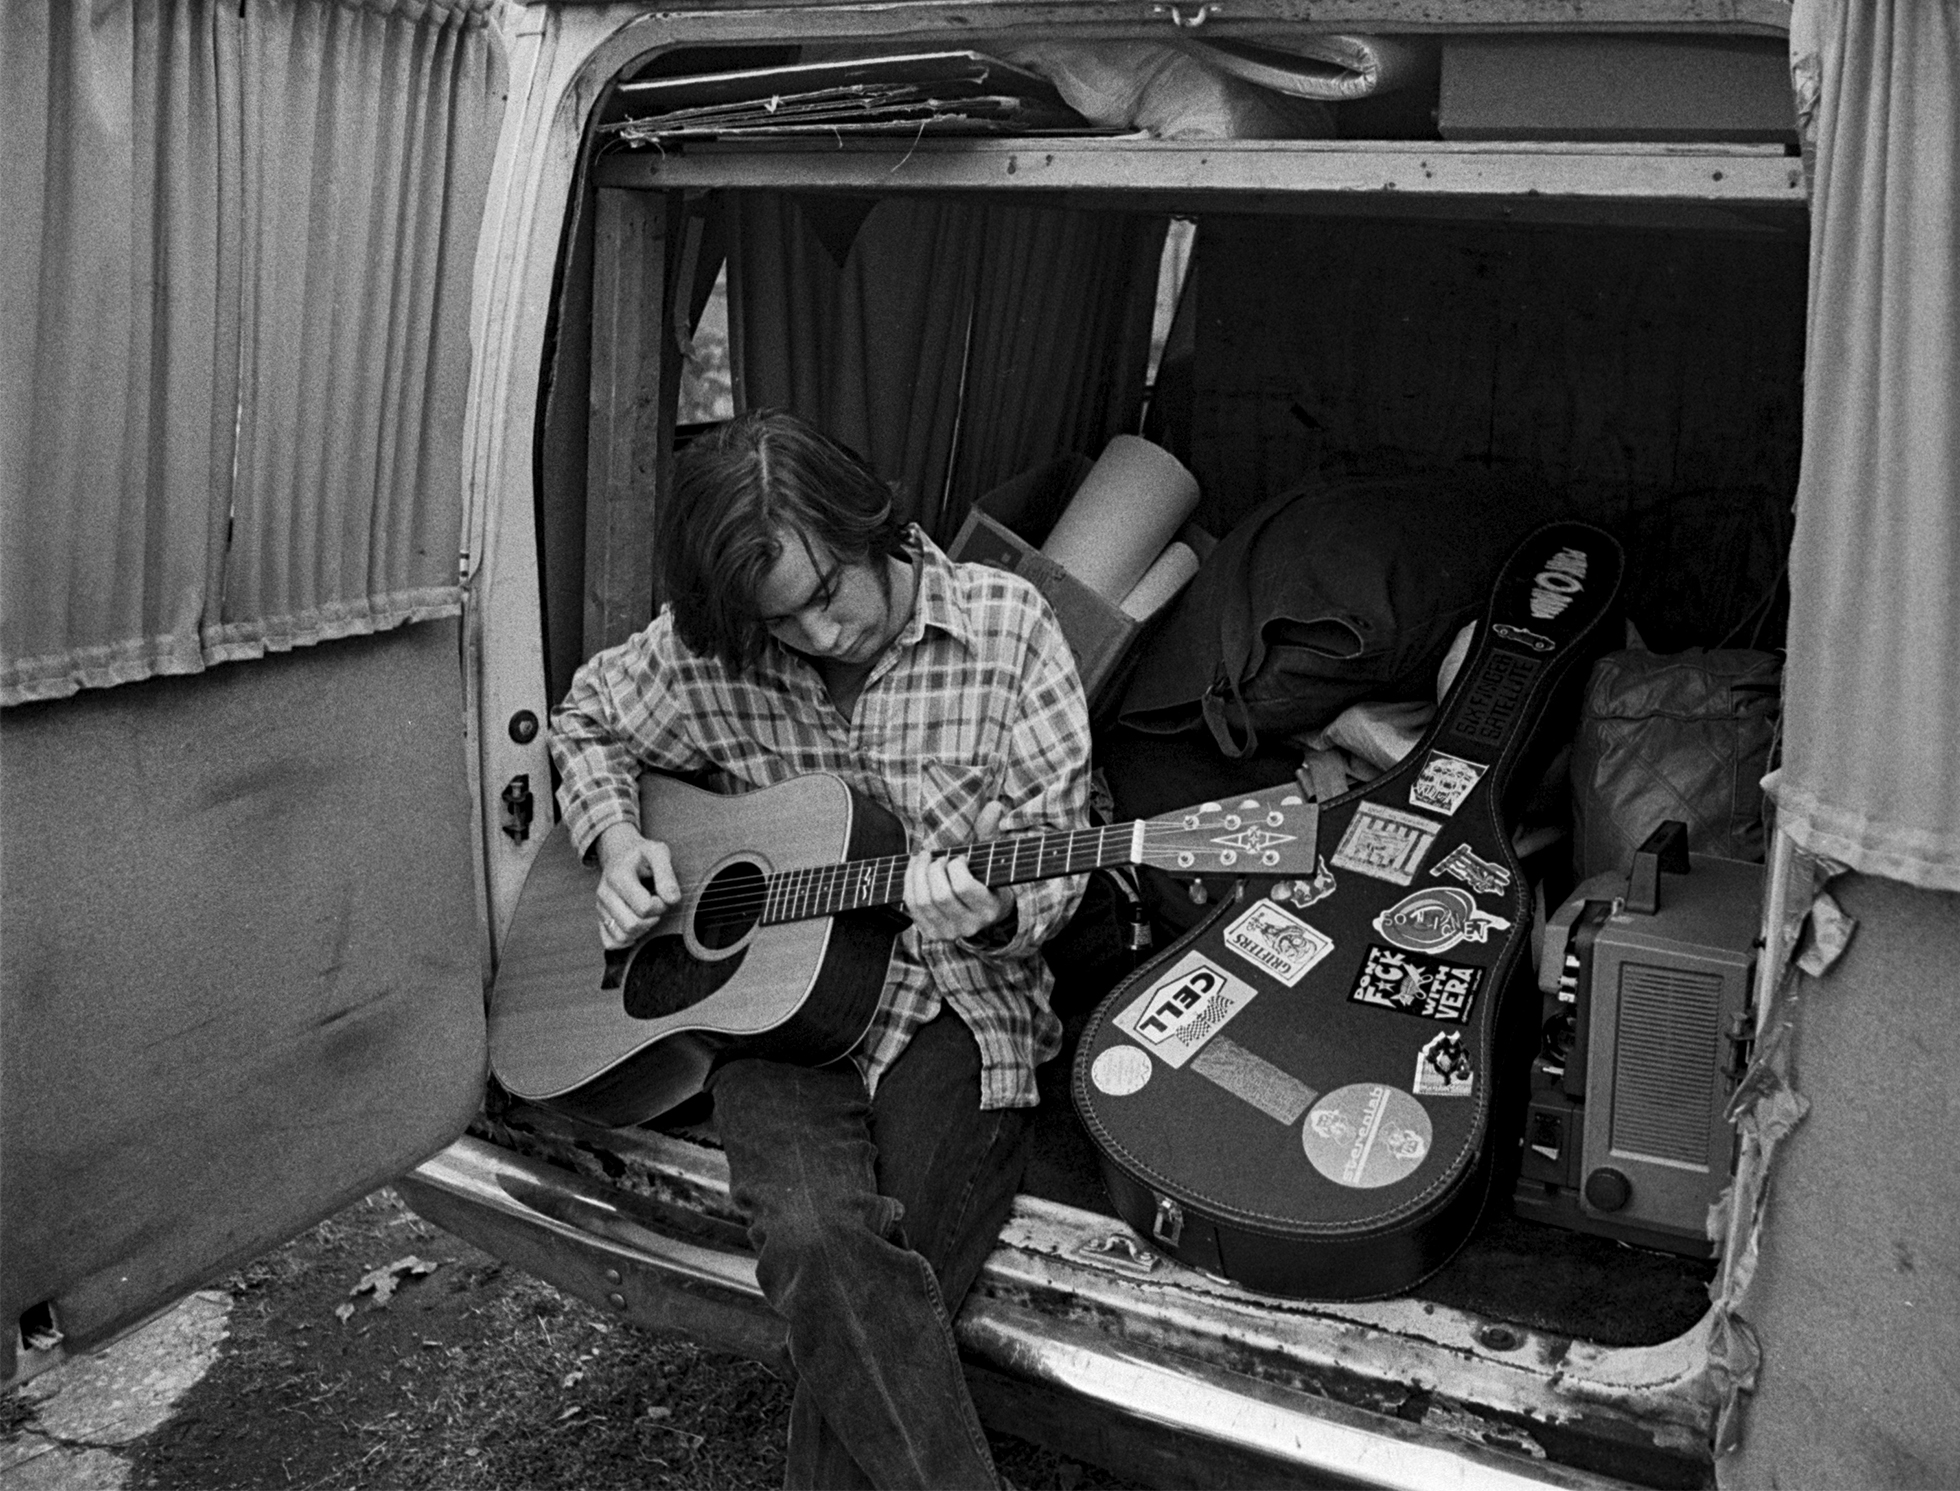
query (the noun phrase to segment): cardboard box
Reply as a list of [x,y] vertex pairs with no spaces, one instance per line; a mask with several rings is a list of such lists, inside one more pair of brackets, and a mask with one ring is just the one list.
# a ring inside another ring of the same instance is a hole
[[[1024,473],[978,499],[948,552],[955,561],[985,563],[1023,576],[1035,584],[1050,604],[1073,653],[1093,713],[1120,681],[1122,663],[1151,622],[1133,619],[1040,552],[1039,548],[1094,463],[1077,453]],[[1187,527],[1178,537],[1198,549],[1201,557],[1213,544],[1209,536]]]

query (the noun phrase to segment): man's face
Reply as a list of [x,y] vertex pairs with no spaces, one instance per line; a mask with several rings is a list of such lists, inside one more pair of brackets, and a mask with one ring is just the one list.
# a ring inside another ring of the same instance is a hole
[[758,614],[772,636],[784,646],[817,660],[860,665],[874,659],[902,628],[907,616],[896,613],[889,560],[877,555],[857,562],[838,561],[820,546],[791,531],[779,532],[780,553],[757,590]]

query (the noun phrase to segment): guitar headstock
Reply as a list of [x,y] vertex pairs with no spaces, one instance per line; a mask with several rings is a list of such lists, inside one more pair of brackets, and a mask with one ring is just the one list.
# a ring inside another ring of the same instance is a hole
[[1191,874],[1313,875],[1316,867],[1317,809],[1296,786],[1286,784],[1248,795],[1208,802],[1145,820],[1142,863],[1170,871]]

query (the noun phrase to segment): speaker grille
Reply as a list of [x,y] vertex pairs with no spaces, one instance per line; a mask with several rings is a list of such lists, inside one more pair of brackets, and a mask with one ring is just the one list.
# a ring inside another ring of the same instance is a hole
[[1623,963],[1618,994],[1610,1148],[1617,1153],[1706,1167],[1722,981],[1720,975],[1650,965]]

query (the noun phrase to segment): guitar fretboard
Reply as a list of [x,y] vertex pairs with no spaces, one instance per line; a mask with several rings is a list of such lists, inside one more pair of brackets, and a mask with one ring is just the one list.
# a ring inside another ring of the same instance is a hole
[[[1084,873],[1103,867],[1130,862],[1137,824],[1125,823],[1094,828],[1018,836],[942,851],[942,857],[966,856],[971,873],[989,888]],[[780,924],[902,902],[908,856],[885,856],[779,873],[768,877],[762,923]]]

